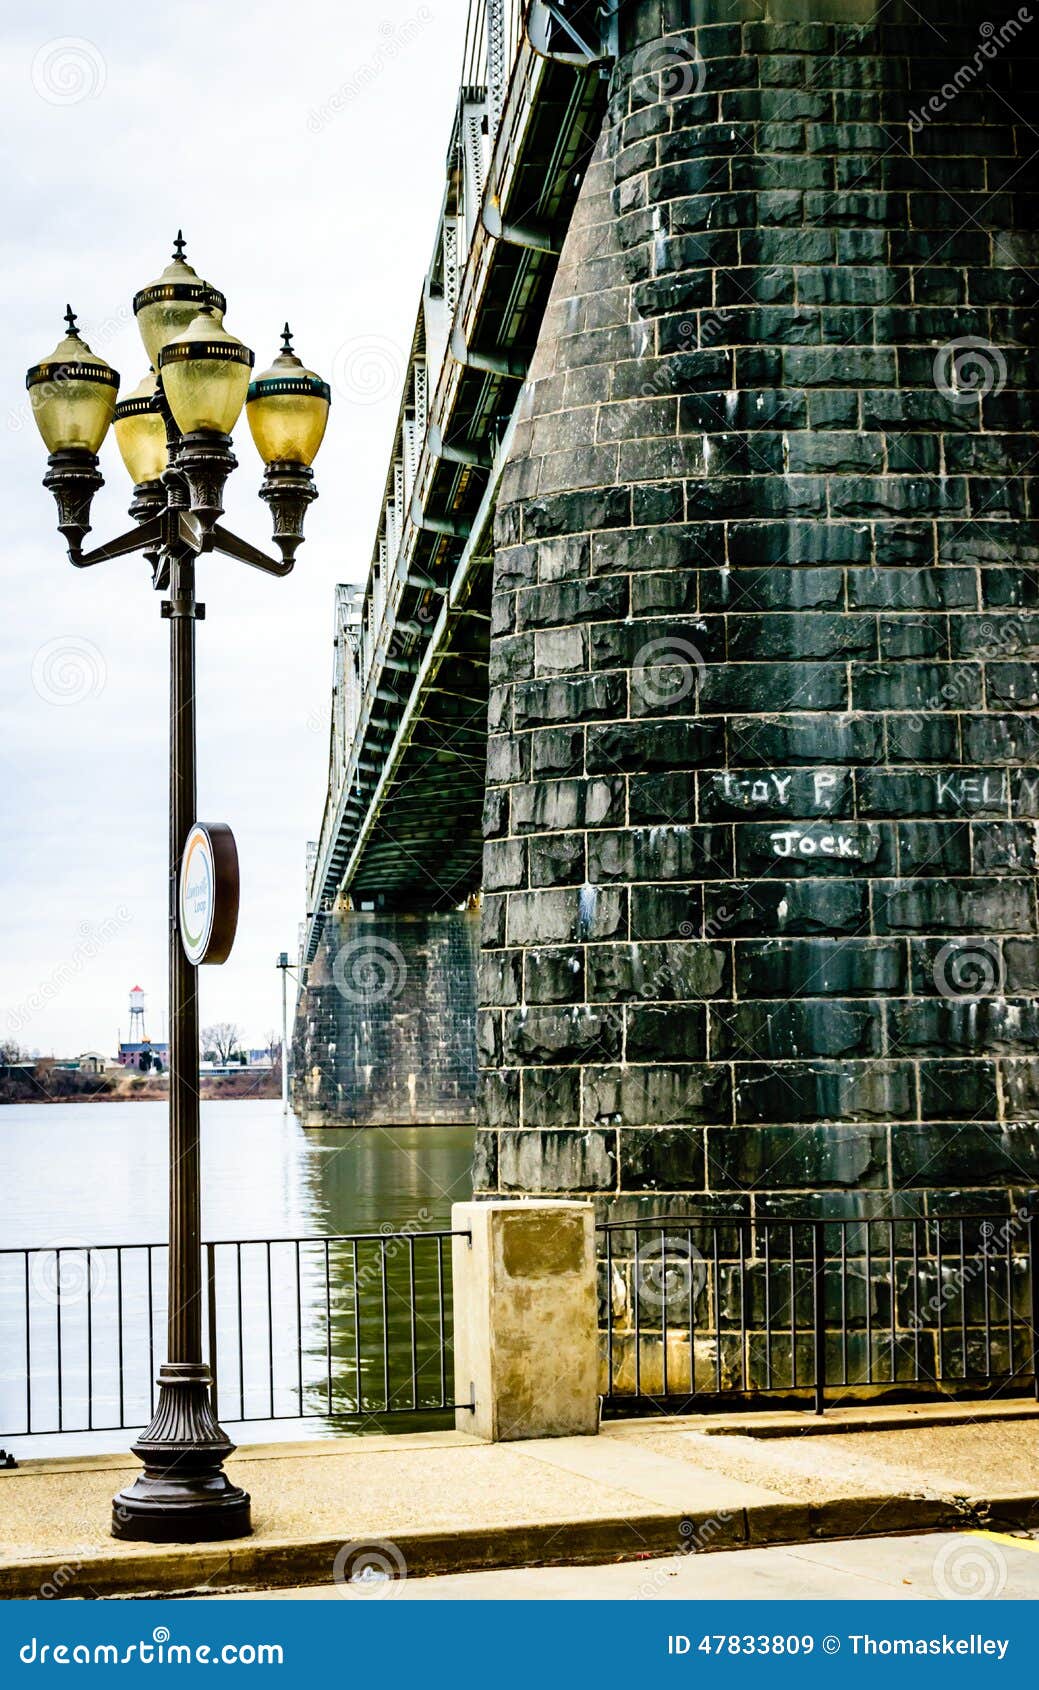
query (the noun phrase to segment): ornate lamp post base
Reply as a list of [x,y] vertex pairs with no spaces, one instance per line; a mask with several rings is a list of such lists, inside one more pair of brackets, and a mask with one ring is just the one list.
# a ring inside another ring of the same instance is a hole
[[204,1364],[166,1364],[159,1369],[159,1399],[152,1422],[131,1449],[144,1464],[144,1472],[113,1500],[112,1533],[115,1538],[159,1543],[213,1541],[250,1535],[250,1495],[227,1479],[221,1464],[236,1448],[213,1416],[209,1396],[210,1372]]

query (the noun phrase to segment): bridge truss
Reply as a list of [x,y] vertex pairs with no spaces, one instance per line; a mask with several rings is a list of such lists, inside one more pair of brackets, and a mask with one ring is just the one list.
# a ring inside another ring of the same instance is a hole
[[446,182],[431,262],[424,280],[368,577],[363,588],[336,588],[335,657],[328,791],[319,839],[307,849],[307,915],[301,933],[301,962],[314,960],[326,916],[346,893],[360,907],[455,908],[479,888],[486,732],[493,510],[521,393],[570,217],[605,107],[608,34],[600,33],[599,6],[524,0],[471,0],[465,57],[446,163]]

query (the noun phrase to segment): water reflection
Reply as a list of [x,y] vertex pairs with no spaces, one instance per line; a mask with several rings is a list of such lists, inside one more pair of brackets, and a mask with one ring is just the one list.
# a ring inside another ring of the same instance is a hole
[[[239,1435],[254,1439],[344,1430],[336,1415],[366,1411],[365,1430],[386,1429],[380,1411],[451,1400],[451,1358],[440,1343],[440,1328],[450,1331],[450,1248],[428,1240],[394,1245],[383,1236],[357,1247],[355,1295],[353,1245],[331,1244],[319,1244],[236,1245],[238,1241],[448,1228],[452,1203],[470,1196],[471,1128],[338,1129],[304,1132],[276,1101],[211,1103],[203,1106],[203,1237],[230,1242],[214,1250],[221,1413],[228,1424],[249,1416]],[[61,1357],[61,1424],[104,1426],[119,1418],[147,1419],[154,1365],[162,1356],[165,1316],[165,1250],[116,1251],[106,1245],[152,1243],[166,1232],[166,1113],[162,1104],[17,1106],[0,1110],[0,1149],[6,1171],[0,1247],[45,1247],[42,1255],[0,1257],[0,1429],[19,1428],[26,1416],[25,1351],[30,1343],[29,1405],[35,1424],[58,1424],[58,1377]],[[60,1450],[123,1447],[125,1433],[93,1431],[61,1438]],[[18,1437],[12,1440],[24,1455],[58,1447],[52,1439]],[[26,1272],[31,1313],[27,1334],[24,1310]],[[445,1423],[444,1415],[396,1427]]]

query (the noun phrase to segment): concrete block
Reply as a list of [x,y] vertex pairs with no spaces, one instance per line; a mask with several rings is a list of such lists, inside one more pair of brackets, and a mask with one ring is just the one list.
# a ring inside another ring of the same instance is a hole
[[470,1236],[452,1240],[456,1401],[475,1403],[475,1410],[458,1410],[457,1427],[489,1442],[595,1434],[598,1426],[598,1356],[594,1213],[591,1202],[540,1200],[454,1204],[451,1227]]

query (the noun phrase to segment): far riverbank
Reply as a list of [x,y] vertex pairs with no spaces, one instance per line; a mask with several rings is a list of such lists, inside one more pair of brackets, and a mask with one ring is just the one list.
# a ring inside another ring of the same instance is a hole
[[[0,1077],[0,1105],[137,1102],[157,1102],[165,1100],[169,1094],[168,1074],[148,1077],[128,1068],[99,1075],[51,1069],[40,1063],[34,1073],[10,1073]],[[265,1100],[280,1098],[280,1072],[276,1069],[260,1071],[245,1069],[238,1075],[201,1075],[200,1094],[204,1100]]]

